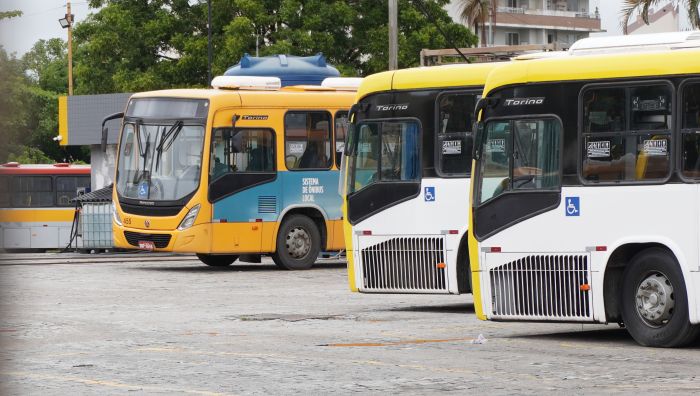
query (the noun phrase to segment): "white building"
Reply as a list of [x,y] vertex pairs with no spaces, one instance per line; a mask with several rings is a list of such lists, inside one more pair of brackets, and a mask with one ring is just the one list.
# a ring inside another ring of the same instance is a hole
[[680,31],[680,18],[678,6],[668,2],[665,6],[658,10],[650,9],[648,14],[649,26],[644,22],[641,15],[637,15],[636,20],[629,24],[627,27],[628,34],[641,34],[652,33],[675,32]]
[[[492,27],[491,19],[486,24],[488,46],[511,45],[544,44],[556,44],[565,49],[579,39],[588,37],[592,32],[601,32],[601,25],[600,16],[596,8],[591,9],[589,0],[496,0],[497,8],[495,22]],[[460,17],[460,0],[452,0],[447,7],[448,12],[457,23],[465,23]]]

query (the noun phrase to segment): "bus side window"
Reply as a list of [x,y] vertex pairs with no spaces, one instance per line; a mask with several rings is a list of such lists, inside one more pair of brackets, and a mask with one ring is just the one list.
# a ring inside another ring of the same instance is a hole
[[12,195],[12,207],[48,207],[53,206],[54,202],[53,184],[51,176],[16,176],[13,178]]
[[10,176],[0,176],[0,208],[7,208],[11,206],[10,191]]
[[341,160],[344,149],[345,139],[348,129],[349,122],[348,117],[348,111],[338,111],[335,116],[334,128],[335,148],[335,161],[336,167],[341,168]]
[[477,99],[475,94],[459,93],[450,93],[439,96],[437,113],[438,127],[436,136],[437,142],[436,168],[439,174],[448,176],[467,175],[471,170],[471,157],[473,142],[472,128],[473,124],[473,114]]
[[331,148],[331,116],[329,112],[311,111],[293,111],[285,114],[285,161],[287,168],[291,170],[314,169],[329,169],[332,163]]
[[56,179],[56,206],[61,206],[65,207],[74,206],[74,204],[69,201],[77,196],[77,189],[82,188],[90,188],[90,176],[58,176]]
[[672,89],[668,84],[657,84],[609,88],[609,87],[588,89],[583,96],[583,148],[582,178],[592,183],[630,181],[663,180],[669,175],[670,169]]
[[215,131],[212,146],[210,180],[214,180],[228,173],[275,172],[275,159],[273,131],[269,129],[242,128],[233,131],[229,128],[220,128]]
[[681,105],[682,117],[681,133],[682,145],[681,172],[686,178],[700,179],[700,129],[700,95],[700,83],[692,83],[684,86],[682,94],[682,101]]

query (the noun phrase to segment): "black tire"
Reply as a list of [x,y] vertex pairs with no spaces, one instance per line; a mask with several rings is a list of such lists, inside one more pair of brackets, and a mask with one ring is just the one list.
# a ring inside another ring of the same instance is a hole
[[216,267],[226,267],[230,265],[238,259],[238,255],[223,255],[201,254],[197,254],[197,256],[201,262],[209,266]]
[[[280,227],[277,235],[276,248],[276,252],[271,255],[272,259],[278,267],[288,270],[303,270],[310,269],[317,259],[321,249],[321,239],[319,230],[313,220],[306,216],[302,215],[291,215],[284,220]],[[309,243],[308,248],[295,245],[299,241]]]
[[696,339],[700,330],[699,326],[690,324],[687,293],[680,266],[669,252],[660,248],[651,248],[638,253],[627,266],[623,275],[621,302],[621,311],[624,324],[631,336],[641,345],[652,347],[678,347],[686,345]]

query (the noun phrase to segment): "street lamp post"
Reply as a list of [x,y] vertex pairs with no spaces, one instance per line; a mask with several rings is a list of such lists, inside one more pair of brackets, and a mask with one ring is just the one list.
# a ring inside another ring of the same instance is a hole
[[67,38],[68,52],[68,94],[70,97],[73,93],[72,63],[72,29],[74,18],[74,16],[71,12],[71,6],[70,1],[67,1],[66,8],[67,6],[67,11],[64,17],[58,20],[62,28],[67,29],[67,33],[68,39]]

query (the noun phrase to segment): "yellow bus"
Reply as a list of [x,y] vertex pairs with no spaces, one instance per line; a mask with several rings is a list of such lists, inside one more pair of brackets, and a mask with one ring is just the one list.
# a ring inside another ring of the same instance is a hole
[[278,267],[288,269],[305,269],[311,267],[321,251],[338,251],[344,248],[341,214],[341,198],[337,190],[341,154],[347,126],[348,111],[354,100],[358,79],[327,79],[322,86],[297,86],[281,88],[278,77],[215,77],[212,89],[167,90],[135,94],[130,100],[123,116],[113,197],[114,207],[114,238],[117,247],[124,248],[196,253],[202,262],[211,266],[228,266],[241,255],[271,254]]
[[469,240],[475,309],[479,319],[507,321],[531,321],[621,323],[641,345],[660,347],[680,346],[691,342],[700,332],[700,138],[700,49],[680,49],[590,56],[571,56],[505,64],[488,77],[483,98],[477,106],[480,116],[475,146],[471,193],[472,211]]
[[488,74],[499,65],[494,63],[405,69],[380,73],[365,78],[358,89],[357,102],[352,111],[352,135],[347,146],[345,221],[349,284],[351,290],[367,293],[431,293],[450,294],[469,293],[471,289],[467,240],[468,210],[460,198],[465,198],[469,187],[474,123],[473,114]]

